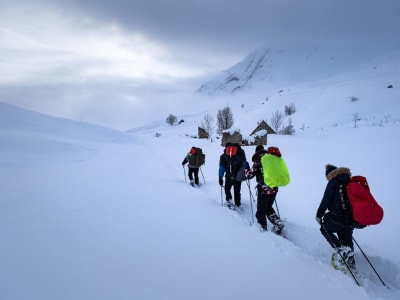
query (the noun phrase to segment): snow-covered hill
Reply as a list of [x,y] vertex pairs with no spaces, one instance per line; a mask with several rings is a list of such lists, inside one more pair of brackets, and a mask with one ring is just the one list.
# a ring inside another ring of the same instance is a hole
[[[244,135],[250,134],[260,120],[271,120],[272,114],[276,112],[284,113],[286,106],[294,105],[297,113],[286,117],[285,124],[290,119],[297,132],[302,131],[319,131],[337,127],[346,128],[383,126],[399,123],[400,115],[400,51],[395,51],[382,56],[375,57],[371,54],[356,52],[343,53],[339,52],[327,53],[316,49],[312,51],[288,51],[260,50],[253,53],[237,65],[222,73],[216,78],[203,85],[199,90],[208,105],[212,101],[219,103],[218,109],[222,109],[226,105],[230,106],[234,116],[239,115],[235,121],[235,127],[239,127]],[[212,115],[216,115],[217,109],[210,110]]]
[[[291,183],[279,191],[277,202],[280,214],[287,225],[287,240],[268,232],[260,232],[252,217],[256,204],[250,200],[255,196],[254,181],[242,186],[244,211],[239,214],[221,206],[221,192],[218,182],[218,159],[223,150],[219,144],[190,137],[203,113],[187,115],[183,124],[171,126],[161,120],[133,131],[130,135],[61,119],[53,118],[0,104],[1,125],[0,136],[0,178],[2,195],[0,199],[0,235],[2,239],[0,250],[0,299],[235,299],[271,297],[275,299],[398,299],[400,295],[400,262],[398,258],[399,199],[396,164],[400,149],[398,124],[352,128],[333,127],[323,131],[303,131],[294,136],[269,136],[269,143],[280,147],[291,172]],[[385,210],[385,217],[380,225],[356,231],[354,236],[386,284],[385,288],[357,248],[356,253],[357,264],[364,277],[361,287],[356,286],[351,278],[333,269],[329,262],[332,251],[319,232],[314,216],[325,187],[324,167],[326,163],[350,167],[353,173],[366,175],[374,194]],[[202,167],[201,188],[195,189],[186,184],[181,161],[192,145],[201,146],[206,154],[206,165]],[[236,120],[247,119],[247,112],[236,112]],[[255,147],[245,147],[247,158],[251,157]],[[81,149],[84,144],[91,150],[65,151],[71,148]]]
[[[291,85],[301,84],[324,80],[338,75],[347,73],[357,67],[368,68],[373,68],[377,67],[374,63],[381,64],[374,61],[378,55],[365,49],[359,50],[337,50],[318,48],[317,47],[307,48],[290,48],[286,49],[272,48],[261,48],[251,53],[239,63],[224,71],[209,81],[202,84],[198,90],[202,94],[216,95],[227,94],[238,94],[255,90],[284,89]],[[399,53],[388,53],[383,59],[393,60],[393,54],[398,62]],[[398,63],[395,67],[399,73]]]

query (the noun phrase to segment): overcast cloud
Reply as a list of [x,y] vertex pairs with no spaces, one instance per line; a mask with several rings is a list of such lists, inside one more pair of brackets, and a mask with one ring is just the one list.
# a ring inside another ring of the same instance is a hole
[[[79,114],[90,121],[102,122],[106,125],[117,127],[125,126],[103,118],[88,117],[92,104],[99,105],[105,110],[100,115],[106,115],[108,111],[117,111],[121,114],[143,113],[140,107],[145,100],[143,95],[148,95],[150,86],[172,93],[176,87],[192,89],[205,77],[229,67],[260,46],[275,46],[308,45],[339,48],[358,47],[375,48],[379,51],[398,49],[400,45],[399,27],[400,1],[396,0],[204,0],[136,0],[0,0],[0,101],[10,102],[32,109],[62,116],[77,118]],[[98,107],[92,111],[102,110]]]

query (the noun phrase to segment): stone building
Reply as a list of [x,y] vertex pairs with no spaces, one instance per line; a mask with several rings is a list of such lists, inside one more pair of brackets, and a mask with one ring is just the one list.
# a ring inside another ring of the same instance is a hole
[[225,147],[228,142],[235,143],[239,143],[237,144],[242,145],[242,141],[243,141],[242,135],[239,131],[235,131],[232,133],[231,133],[228,131],[224,131],[222,135],[222,138],[221,145]]
[[208,139],[209,136],[204,128],[200,127],[198,127],[198,137],[201,139],[206,138],[204,139]]

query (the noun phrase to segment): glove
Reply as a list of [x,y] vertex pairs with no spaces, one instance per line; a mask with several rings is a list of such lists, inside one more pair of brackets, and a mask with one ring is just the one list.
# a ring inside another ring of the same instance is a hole
[[252,170],[250,169],[245,169],[244,172],[245,176],[247,179],[251,179],[253,174]]
[[273,194],[277,192],[277,189],[275,188],[270,188],[270,187],[266,185],[262,185],[261,187],[266,194],[268,195]]
[[219,185],[222,186],[223,186],[223,178],[221,177],[219,177]]
[[321,225],[321,218],[317,217],[315,217],[316,222],[320,225]]
[[246,161],[243,165],[244,168],[246,169],[250,169],[250,166],[248,162]]
[[186,165],[184,164],[186,163],[182,162],[182,166]]

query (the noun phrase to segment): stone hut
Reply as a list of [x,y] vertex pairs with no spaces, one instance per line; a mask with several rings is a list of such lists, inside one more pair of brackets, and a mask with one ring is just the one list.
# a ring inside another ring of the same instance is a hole
[[242,145],[242,141],[243,141],[242,135],[239,131],[235,131],[232,133],[231,133],[228,131],[224,131],[222,137],[221,145],[225,147],[228,142],[235,143],[239,143],[237,144]]
[[266,130],[267,134],[276,134],[276,133],[264,120],[262,121],[258,124],[258,125],[253,131],[250,135],[251,136],[257,132],[261,130]]
[[208,135],[205,129],[201,127],[198,127],[198,135],[199,139],[208,139],[209,136]]
[[263,121],[258,124],[258,126],[251,132],[249,140],[244,140],[243,143],[245,145],[266,145],[267,143],[267,135],[270,134],[275,134],[274,130],[264,121]]

